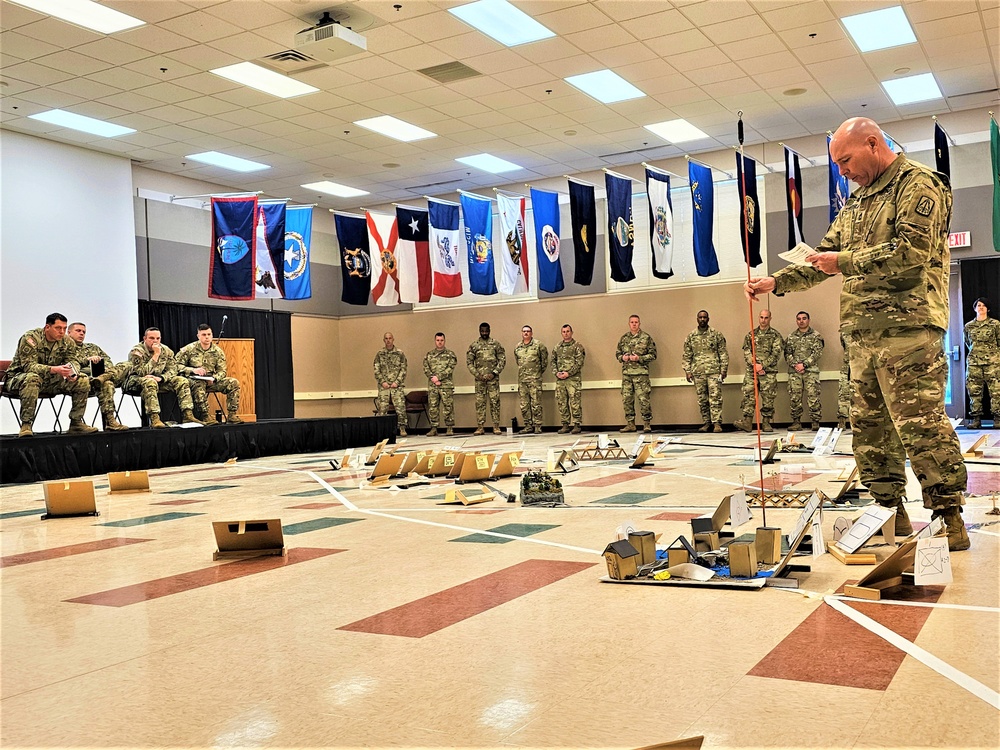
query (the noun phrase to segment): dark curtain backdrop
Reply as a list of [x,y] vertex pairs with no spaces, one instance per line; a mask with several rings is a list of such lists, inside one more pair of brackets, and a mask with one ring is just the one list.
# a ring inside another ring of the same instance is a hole
[[[989,316],[1000,320],[1000,257],[962,260],[960,266],[963,308],[961,312],[963,325],[976,317],[972,305],[977,298],[983,297],[989,300]],[[993,404],[991,408],[988,390],[984,394],[984,417],[992,413],[995,422],[998,416],[997,412],[1000,405]],[[968,398],[966,413],[968,413]]]
[[[176,353],[182,346],[197,340],[197,326],[205,322],[212,327],[216,339],[223,333],[225,338],[254,338],[256,415],[258,420],[294,418],[294,401],[290,313],[139,300],[139,339],[146,327],[156,327],[161,330],[163,342]],[[223,316],[228,316],[223,332]]]

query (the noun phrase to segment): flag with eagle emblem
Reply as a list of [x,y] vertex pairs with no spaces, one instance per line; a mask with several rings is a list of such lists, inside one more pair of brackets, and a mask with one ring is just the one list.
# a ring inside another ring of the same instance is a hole
[[525,293],[528,289],[528,270],[525,237],[525,197],[514,197],[497,193],[500,233],[503,240],[503,246],[499,252],[501,271],[499,290],[501,294],[510,295]]

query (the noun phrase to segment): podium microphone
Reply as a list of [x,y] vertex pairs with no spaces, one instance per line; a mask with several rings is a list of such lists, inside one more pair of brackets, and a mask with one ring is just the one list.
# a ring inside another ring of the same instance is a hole
[[228,319],[228,315],[224,315],[222,321],[222,322],[218,339],[222,339],[224,335],[225,325]]

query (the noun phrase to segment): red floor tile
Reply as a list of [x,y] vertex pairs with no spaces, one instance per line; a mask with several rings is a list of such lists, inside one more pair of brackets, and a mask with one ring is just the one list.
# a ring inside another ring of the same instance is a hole
[[209,471],[217,471],[222,470],[223,466],[221,464],[217,466],[189,469],[183,469],[170,471],[150,473],[149,476],[152,477],[166,476]]
[[127,538],[121,538],[117,537],[70,545],[5,556],[0,559],[0,568],[14,566],[109,549],[150,541],[149,539]]
[[308,503],[294,506],[288,506],[289,509],[324,509],[332,507],[342,507],[342,503],[325,503],[316,502],[312,503]]
[[673,521],[677,521],[686,522],[694,518],[698,517],[703,514],[686,512],[671,512],[667,511],[650,517],[646,520]]
[[969,471],[967,489],[971,494],[980,495],[985,495],[996,492],[1000,492],[1000,472]]
[[208,502],[208,498],[187,498],[175,500],[150,503],[153,505],[176,506],[198,503]]
[[642,472],[637,472],[628,471],[620,473],[576,483],[570,486],[577,487],[606,487],[642,478],[646,475]]
[[267,471],[235,475],[225,474],[217,478],[205,479],[201,481],[217,481],[221,480],[228,481],[232,481],[251,478],[255,478],[283,474],[289,474],[289,472],[278,470],[271,470]]
[[504,512],[505,509],[459,509],[451,512],[459,514],[486,515]]

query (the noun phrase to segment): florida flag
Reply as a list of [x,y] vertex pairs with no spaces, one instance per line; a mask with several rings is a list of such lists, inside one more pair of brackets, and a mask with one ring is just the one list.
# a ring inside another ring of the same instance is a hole
[[392,306],[400,303],[397,257],[396,252],[398,237],[398,228],[395,216],[366,212],[366,219],[369,238],[369,247],[371,255],[371,293],[374,304],[378,306]]
[[430,302],[432,291],[432,272],[429,251],[428,212],[419,209],[397,206],[396,211],[398,238],[396,254],[398,270],[400,301],[405,303]]
[[433,295],[448,298],[462,296],[462,281],[459,264],[460,222],[459,206],[453,203],[429,200],[428,205],[429,229],[429,247],[432,261],[433,277]]

